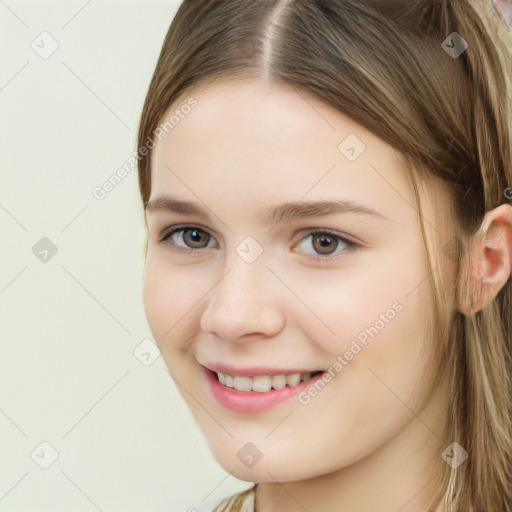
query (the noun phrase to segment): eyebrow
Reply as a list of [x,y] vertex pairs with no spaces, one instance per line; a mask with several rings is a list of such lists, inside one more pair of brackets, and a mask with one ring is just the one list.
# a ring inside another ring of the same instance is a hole
[[[304,201],[284,203],[273,207],[259,216],[261,222],[265,225],[275,224],[302,218],[318,217],[331,214],[354,213],[369,218],[381,220],[390,220],[389,218],[370,208],[356,202],[341,199],[338,200]],[[171,196],[159,196],[147,202],[145,210],[147,212],[164,211],[200,217],[210,219],[208,212],[196,203],[187,201],[179,200]]]

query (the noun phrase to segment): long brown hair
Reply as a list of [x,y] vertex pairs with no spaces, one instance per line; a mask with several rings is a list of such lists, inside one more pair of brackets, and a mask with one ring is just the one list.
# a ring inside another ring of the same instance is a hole
[[[167,33],[142,111],[138,135],[140,192],[144,207],[149,198],[151,186],[151,152],[142,157],[141,149],[147,146],[172,103],[213,81],[252,78],[285,83],[311,92],[343,112],[398,150],[410,163],[410,177],[413,182],[434,298],[436,319],[432,334],[438,379],[447,378],[450,386],[447,428],[443,434],[446,446],[455,441],[469,453],[469,458],[455,470],[446,463],[430,508],[438,512],[504,512],[512,508],[512,310],[512,287],[510,279],[488,306],[473,314],[463,315],[456,307],[475,293],[462,269],[470,239],[478,230],[486,212],[501,204],[510,203],[512,179],[512,130],[511,49],[488,1],[467,0],[183,0]],[[427,243],[417,180],[431,175],[440,179],[451,193],[453,240]],[[456,265],[456,279],[448,283],[442,281],[434,269],[449,262]]]

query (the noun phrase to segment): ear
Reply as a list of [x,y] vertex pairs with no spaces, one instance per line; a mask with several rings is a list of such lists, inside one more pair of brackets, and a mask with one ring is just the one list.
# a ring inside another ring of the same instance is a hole
[[466,315],[474,314],[487,306],[496,296],[510,278],[512,271],[512,205],[504,204],[487,213],[478,232],[474,235],[468,245],[469,249],[463,261],[462,275],[466,276],[462,285],[466,287],[466,297],[462,302],[459,310]]

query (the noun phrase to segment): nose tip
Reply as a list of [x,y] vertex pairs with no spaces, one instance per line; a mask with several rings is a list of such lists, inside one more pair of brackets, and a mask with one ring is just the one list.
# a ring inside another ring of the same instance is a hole
[[235,342],[246,338],[250,335],[259,335],[264,337],[275,336],[284,326],[284,317],[280,310],[275,295],[269,287],[265,287],[266,280],[260,275],[265,272],[270,273],[264,265],[247,267],[247,263],[240,261],[228,271],[217,285],[210,291],[208,302],[201,316],[200,325],[203,332],[211,333],[231,342]]

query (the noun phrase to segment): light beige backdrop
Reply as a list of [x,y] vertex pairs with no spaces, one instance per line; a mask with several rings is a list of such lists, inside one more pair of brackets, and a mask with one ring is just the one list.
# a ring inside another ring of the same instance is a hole
[[[194,505],[214,501],[249,486],[229,476],[213,459],[202,435],[177,390],[155,346],[144,315],[141,293],[144,233],[142,208],[138,194],[136,169],[126,164],[135,149],[136,131],[143,100],[166,32],[178,6],[178,0],[100,0],[32,1],[0,0],[0,177],[0,328],[0,509],[4,512],[183,511]],[[125,176],[115,187],[103,186],[115,173]]]

